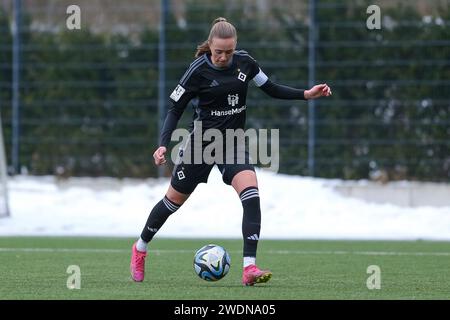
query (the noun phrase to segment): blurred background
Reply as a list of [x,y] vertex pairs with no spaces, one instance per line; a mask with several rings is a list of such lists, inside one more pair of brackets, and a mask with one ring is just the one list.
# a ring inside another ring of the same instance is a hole
[[[280,130],[280,170],[277,174],[258,170],[264,226],[263,237],[279,238],[450,239],[450,0],[341,1],[331,0],[251,0],[247,1],[159,0],[136,0],[129,2],[106,0],[0,0],[0,111],[6,162],[0,156],[0,216],[11,216],[0,221],[0,235],[93,235],[136,236],[149,211],[166,191],[171,171],[171,163],[157,169],[151,155],[157,147],[161,125],[168,108],[168,97],[193,59],[196,47],[207,38],[212,21],[223,15],[238,29],[238,48],[249,52],[273,81],[301,89],[325,82],[333,89],[333,97],[308,101],[285,101],[270,98],[251,83],[248,97],[247,128]],[[242,208],[233,190],[222,183],[220,175],[214,169],[207,185],[200,185],[180,212],[158,235],[173,237],[241,237]],[[73,13],[66,10],[75,3],[80,9],[80,29],[69,30],[66,22]],[[380,8],[379,29],[369,29],[367,23],[375,12],[367,10],[372,3]],[[192,118],[192,107],[188,106],[178,127],[186,127]],[[299,204],[292,209],[293,198]]]
[[[301,88],[325,82],[333,88],[333,97],[312,102],[275,100],[266,96],[253,85],[249,92],[248,128],[280,128],[280,173],[342,179],[405,180],[448,182],[450,178],[450,38],[449,17],[450,0],[381,0],[377,1],[291,0],[208,1],[194,0],[136,0],[129,2],[106,0],[76,0],[81,10],[81,30],[67,30],[67,8],[73,0],[0,0],[0,106],[9,174],[52,175],[61,177],[84,176],[99,176],[144,178],[170,174],[170,167],[164,172],[158,172],[151,159],[159,137],[159,128],[166,111],[169,95],[192,60],[196,46],[206,40],[212,20],[223,15],[238,29],[238,48],[249,51],[273,81]],[[369,15],[366,10],[371,3],[381,7],[381,29],[370,30],[365,26]],[[186,127],[193,114],[188,107],[179,126]]]

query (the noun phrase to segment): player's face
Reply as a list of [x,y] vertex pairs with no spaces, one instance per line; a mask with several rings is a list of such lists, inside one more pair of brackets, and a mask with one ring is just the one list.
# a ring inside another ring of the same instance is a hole
[[219,38],[213,38],[210,43],[211,57],[212,62],[215,66],[219,67],[223,67],[227,66],[231,59],[235,50],[236,46],[236,39],[232,38],[227,38],[223,39]]

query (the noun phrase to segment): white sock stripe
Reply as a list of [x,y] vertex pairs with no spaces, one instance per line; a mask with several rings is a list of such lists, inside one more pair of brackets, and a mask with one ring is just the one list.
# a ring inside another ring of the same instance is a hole
[[248,196],[247,196],[243,198],[241,198],[241,202],[245,201],[252,198],[259,198],[259,195],[250,195]]
[[179,209],[179,206],[177,206],[173,204],[168,200],[165,198],[163,198],[163,201],[166,207],[172,212],[174,212]]
[[179,206],[173,204],[173,203],[166,199],[167,204],[175,211],[179,209]]
[[254,191],[258,192],[258,189],[254,187],[249,189],[248,189],[242,192],[241,195],[241,196],[244,195],[249,192],[254,192]]
[[181,205],[178,205],[171,201],[166,197],[164,197],[165,200],[174,207],[178,209],[180,206]]
[[255,195],[259,196],[260,195],[256,192],[248,192],[250,193],[246,193],[246,194],[241,196],[240,198],[241,200],[251,195]]
[[165,198],[162,199],[162,200],[165,206],[170,210],[172,210],[172,208]]
[[165,199],[164,197],[163,200],[162,200],[164,204],[166,207],[167,209],[168,207],[169,211],[173,212],[173,208],[170,207],[170,203],[169,205]]
[[240,198],[241,200],[242,201],[248,198],[249,197],[259,197],[259,195],[258,191],[251,191],[253,192],[248,192],[243,195],[242,194]]
[[259,198],[259,195],[251,195],[246,197],[241,199],[241,203],[243,201],[245,201],[252,198]]
[[254,194],[258,194],[259,196],[259,192],[256,190],[251,190],[253,191],[246,192],[246,193],[241,195],[240,198],[243,198],[249,195]]
[[242,193],[241,192],[240,198],[242,199],[248,195],[253,194],[255,194],[259,196],[259,192],[258,189],[254,188],[256,189],[251,189],[246,191]]

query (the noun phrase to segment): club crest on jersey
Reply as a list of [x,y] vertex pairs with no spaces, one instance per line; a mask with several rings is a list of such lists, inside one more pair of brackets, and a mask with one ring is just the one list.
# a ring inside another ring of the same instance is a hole
[[241,72],[239,72],[238,79],[244,82],[245,82],[246,78],[246,74],[245,74]]
[[238,94],[234,94],[234,95],[229,94],[228,97],[228,101],[229,105],[233,107],[238,104],[239,100],[239,98]]
[[178,171],[177,174],[179,180],[182,180],[186,178],[186,177],[183,171]]
[[172,93],[171,92],[170,98],[176,102],[178,102],[178,101],[181,97],[185,91],[185,90],[181,85],[177,85],[177,86]]

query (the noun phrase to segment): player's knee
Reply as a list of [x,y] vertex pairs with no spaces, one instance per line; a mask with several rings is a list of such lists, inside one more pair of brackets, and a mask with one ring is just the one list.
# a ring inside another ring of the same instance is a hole
[[189,198],[190,194],[184,194],[177,191],[170,187],[166,194],[166,197],[172,202],[180,206]]
[[231,180],[231,184],[238,193],[239,194],[243,194],[241,193],[250,187],[258,188],[258,184],[255,171],[250,170],[245,170],[237,173],[233,176]]

